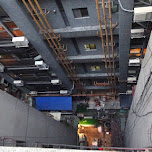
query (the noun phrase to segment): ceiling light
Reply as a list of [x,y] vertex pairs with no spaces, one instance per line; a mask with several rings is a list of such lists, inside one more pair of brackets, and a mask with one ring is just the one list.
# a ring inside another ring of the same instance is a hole
[[68,92],[68,90],[60,90],[60,94],[67,94]]
[[106,132],[107,135],[111,134],[109,133],[111,132]]
[[51,80],[51,83],[55,85],[55,84],[59,84],[60,82],[60,80],[58,79],[54,79],[56,80]]

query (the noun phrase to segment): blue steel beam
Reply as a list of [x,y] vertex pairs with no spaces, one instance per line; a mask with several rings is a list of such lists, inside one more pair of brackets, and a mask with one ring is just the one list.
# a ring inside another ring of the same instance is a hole
[[[123,8],[119,7],[119,72],[120,72],[119,76],[120,88],[120,92],[122,93],[126,92],[127,86],[126,79],[127,81],[128,65],[128,61],[130,46],[131,33],[132,21],[133,13],[127,12],[121,9]],[[124,8],[129,10],[133,10],[134,2],[133,0],[120,0]]]
[[[107,77],[107,73],[88,73],[84,74],[78,74],[78,78],[79,77],[82,79],[91,79],[89,78],[93,79],[97,79],[106,78]],[[119,76],[119,73],[114,74],[117,76]]]
[[22,1],[14,0],[0,0],[0,4],[2,7],[10,17],[16,24],[19,28],[24,34],[25,36],[31,43],[37,51],[42,57],[47,64],[48,64],[51,69],[58,77],[62,82],[64,86],[68,89],[70,89],[72,88],[72,84],[71,80],[67,77],[67,75],[62,68],[59,63],[56,59],[53,52],[49,46],[45,43],[43,39],[40,35],[38,30],[33,22],[32,18],[31,17],[28,13],[23,4]]

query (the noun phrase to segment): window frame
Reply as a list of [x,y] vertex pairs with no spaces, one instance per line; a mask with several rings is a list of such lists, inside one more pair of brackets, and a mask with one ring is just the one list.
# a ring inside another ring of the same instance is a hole
[[[97,49],[96,44],[92,43],[88,44],[84,44],[84,47],[85,51],[96,51]],[[95,45],[95,49],[91,49],[90,46],[91,44]],[[87,50],[85,46],[85,45],[89,45],[89,48]]]
[[[89,15],[88,8],[86,7],[82,7],[84,8],[74,8],[72,9],[73,15],[75,19],[79,19],[90,18]],[[82,9],[86,9],[87,11],[88,16],[82,16]],[[80,11],[81,17],[76,17],[75,12],[73,11],[77,11],[75,10]]]

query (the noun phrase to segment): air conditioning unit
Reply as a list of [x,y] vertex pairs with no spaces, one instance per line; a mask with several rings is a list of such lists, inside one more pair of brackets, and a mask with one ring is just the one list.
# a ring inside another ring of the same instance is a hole
[[132,90],[128,90],[127,89],[126,94],[132,94]]
[[140,66],[140,62],[141,63],[139,58],[135,58],[137,59],[129,59],[129,66]]
[[40,70],[48,70],[49,68],[49,66],[45,63],[43,62],[45,61],[35,61],[35,67],[36,65],[39,69]]
[[128,77],[127,80],[128,83],[133,83],[137,82],[137,77]]
[[21,37],[14,37],[12,38],[12,42],[15,44],[16,48],[25,47],[29,47],[28,43],[29,45],[29,41],[23,36],[19,36]]
[[60,90],[60,94],[68,94],[68,90]]
[[136,74],[136,71],[134,70],[128,70],[128,73],[131,74]]
[[37,91],[32,91],[28,94],[33,95],[37,95]]
[[134,38],[145,38],[144,33],[144,29],[131,29],[131,36],[132,40]]
[[142,7],[134,8],[134,22],[140,22],[151,21],[152,19],[152,6],[148,6],[146,7]]
[[5,68],[3,64],[0,63],[0,73],[4,72],[4,68]]
[[14,85],[20,87],[24,86],[24,82],[21,80],[14,80],[13,83]]
[[51,83],[55,85],[56,85],[60,83],[60,80],[58,79],[53,79],[55,80],[51,80]]

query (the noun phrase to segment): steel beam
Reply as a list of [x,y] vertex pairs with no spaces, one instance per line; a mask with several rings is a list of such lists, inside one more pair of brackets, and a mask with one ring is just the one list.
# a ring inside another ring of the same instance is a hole
[[13,38],[14,36],[10,31],[3,23],[1,20],[0,23],[1,25],[9,35]]
[[[132,23],[132,19],[133,13],[127,12],[121,9],[121,7],[119,7],[119,69],[120,75],[119,73],[120,88],[120,92],[122,93],[126,92],[127,86],[126,79],[127,81],[128,65],[128,60],[130,47],[131,31]],[[133,10],[134,2],[133,0],[121,0],[122,5],[125,9],[132,10]]]
[[15,44],[11,43],[7,44],[0,44],[0,47],[15,47]]
[[[54,33],[59,35],[63,38],[69,38],[84,37],[97,36],[97,32],[100,30],[99,26],[85,26],[83,27],[69,27],[58,29],[54,29]],[[114,32],[113,30],[114,35],[118,35],[119,33],[119,28],[118,25],[115,29],[114,27]],[[42,34],[42,32],[38,32],[41,34]],[[104,25],[103,28],[104,30]],[[109,34],[110,36],[110,33]]]
[[26,82],[27,85],[52,85],[52,83],[48,81],[34,81],[30,82]]
[[[88,73],[84,74],[78,74],[78,76],[82,79],[90,79],[91,78],[92,79],[105,78],[107,77],[107,73]],[[118,74],[120,73],[116,73],[116,76],[120,75]]]
[[24,34],[26,38],[30,41],[33,46],[37,51],[43,58],[48,65],[49,65],[52,70],[58,77],[62,82],[64,86],[68,89],[70,89],[72,88],[72,84],[71,80],[67,77],[67,75],[62,68],[59,63],[56,59],[53,52],[48,45],[44,42],[35,25],[31,17],[28,13],[23,4],[22,1],[14,0],[0,0],[0,4],[3,8],[8,14],[11,18],[16,24],[19,28]]
[[[80,55],[76,56],[68,56],[68,59],[73,61],[73,63],[87,63],[100,62],[104,62],[105,56],[103,55]],[[115,61],[119,61],[118,57],[117,56]]]
[[26,53],[28,49],[21,48],[9,47],[4,47],[6,48],[1,48],[0,55],[7,54],[17,54]]
[[[26,82],[27,85],[52,85],[52,83],[48,81],[34,81],[30,82]],[[90,90],[101,90],[110,89],[110,87],[108,86],[86,86],[85,89]]]
[[8,67],[7,70],[10,71],[24,70],[39,70],[38,67]]
[[88,90],[107,90],[111,88],[108,86],[86,86],[85,88]]
[[[6,80],[10,83],[13,84],[14,79],[12,77],[5,73],[0,73],[0,76]],[[22,87],[16,87],[18,88],[22,91],[26,93],[29,93],[31,91],[27,89],[28,88]]]

